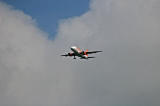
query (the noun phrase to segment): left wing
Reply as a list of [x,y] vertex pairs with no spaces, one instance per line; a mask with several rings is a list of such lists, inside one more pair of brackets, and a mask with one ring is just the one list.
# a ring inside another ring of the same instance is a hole
[[91,54],[101,52],[103,51],[92,51],[90,52],[86,52],[86,54]]
[[60,56],[70,56],[67,54],[63,55]]
[[60,56],[66,56],[64,57],[71,56],[75,56],[75,53],[68,53]]

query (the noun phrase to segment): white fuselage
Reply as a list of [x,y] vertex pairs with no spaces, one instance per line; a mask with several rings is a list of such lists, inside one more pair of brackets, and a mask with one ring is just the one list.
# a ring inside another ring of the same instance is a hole
[[71,50],[75,53],[75,55],[84,59],[87,59],[89,57],[87,55],[83,55],[82,52],[84,52],[80,49],[74,46],[70,48],[72,49]]

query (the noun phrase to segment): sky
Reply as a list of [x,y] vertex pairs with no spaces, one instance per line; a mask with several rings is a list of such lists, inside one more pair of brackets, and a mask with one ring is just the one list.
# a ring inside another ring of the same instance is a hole
[[58,24],[60,20],[65,19],[70,17],[79,16],[85,12],[89,9],[89,0],[0,0],[7,3],[13,6],[13,8],[21,10],[25,13],[31,16],[36,22],[39,28],[44,31],[48,33],[50,38],[52,39],[56,35]]
[[[75,17],[75,15],[59,20],[57,27],[57,32],[53,41],[47,38],[51,34],[45,31],[32,15],[28,14],[21,9],[16,8],[12,8],[12,4],[0,2],[0,105],[5,106],[84,106],[160,106],[160,64],[160,41],[160,0],[89,0],[89,10],[86,11]],[[96,50],[102,50],[102,53],[91,55],[97,58],[86,60],[78,59],[73,59],[73,57],[62,57],[59,55],[70,52],[70,47],[74,45],[84,49],[82,50],[88,49],[89,51]],[[61,2],[65,3],[66,0]]]

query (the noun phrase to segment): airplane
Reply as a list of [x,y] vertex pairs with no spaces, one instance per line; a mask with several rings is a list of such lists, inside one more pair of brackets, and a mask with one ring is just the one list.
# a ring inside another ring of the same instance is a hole
[[76,56],[80,57],[80,59],[85,59],[94,58],[96,57],[89,57],[88,54],[96,53],[101,52],[103,51],[90,51],[89,53],[88,49],[85,51],[84,51],[79,48],[75,46],[72,46],[71,49],[73,52],[72,53],[68,53],[64,55],[60,55],[62,56],[66,56],[64,57],[70,56],[70,57],[74,56],[73,60],[74,59],[76,59]]

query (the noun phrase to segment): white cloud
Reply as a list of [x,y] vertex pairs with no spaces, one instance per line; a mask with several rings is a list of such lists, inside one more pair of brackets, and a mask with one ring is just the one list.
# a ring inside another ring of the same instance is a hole
[[[31,17],[20,11],[14,9],[3,3],[0,3],[0,104],[3,105],[13,106],[22,105],[30,106],[49,105],[63,106],[70,105],[86,106],[107,105],[115,106],[116,105],[134,105],[139,106],[143,105],[154,106],[160,105],[159,101],[160,97],[159,89],[160,89],[159,67],[160,59],[159,41],[160,27],[159,1],[157,0],[92,0],[90,6],[90,10],[81,16],[79,17],[75,17],[61,21],[56,39],[52,41],[47,40],[45,33],[39,30]],[[72,45],[77,45],[83,48],[89,48],[89,50],[103,50],[104,52],[95,56],[98,58],[89,61],[79,60],[74,60],[60,57],[59,55]]]
[[[32,105],[55,104],[62,103],[58,101],[61,97],[69,92],[69,86],[71,82],[69,80],[73,78],[70,77],[69,66],[64,64],[62,68],[62,62],[58,61],[59,54],[56,54],[56,45],[54,48],[51,41],[47,40],[47,35],[43,32],[38,29],[35,23],[30,16],[26,15],[22,11],[15,10],[11,7],[3,3],[0,3],[0,61],[0,104],[3,105],[16,106],[27,105],[25,106]],[[69,71],[65,71],[65,69]]]

